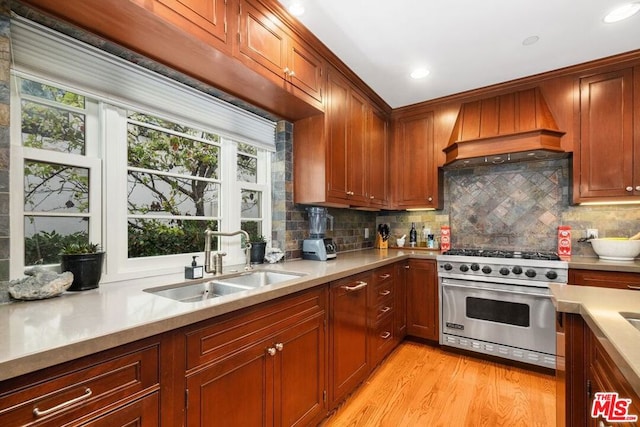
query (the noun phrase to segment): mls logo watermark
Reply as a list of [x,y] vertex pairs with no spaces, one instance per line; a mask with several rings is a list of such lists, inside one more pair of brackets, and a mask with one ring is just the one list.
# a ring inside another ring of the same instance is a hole
[[619,397],[617,392],[597,392],[595,394],[591,410],[591,417],[594,418],[601,416],[608,422],[634,422],[638,420],[638,416],[627,413],[632,399],[620,398]]

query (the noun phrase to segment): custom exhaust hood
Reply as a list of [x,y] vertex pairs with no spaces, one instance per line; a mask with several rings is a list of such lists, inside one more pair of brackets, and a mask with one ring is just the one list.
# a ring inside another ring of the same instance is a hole
[[560,131],[538,87],[530,89],[462,104],[447,147],[443,150],[446,155],[445,168],[453,168],[510,162],[568,157],[568,153],[561,148],[561,138],[565,132]]

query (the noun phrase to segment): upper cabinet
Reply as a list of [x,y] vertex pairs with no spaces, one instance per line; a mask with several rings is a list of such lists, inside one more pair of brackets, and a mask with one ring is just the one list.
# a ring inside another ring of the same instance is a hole
[[176,26],[206,43],[226,51],[231,51],[228,46],[229,38],[229,30],[227,26],[229,15],[229,8],[226,0],[130,0],[149,10]]
[[280,21],[276,15],[260,3],[256,1],[240,0],[239,6],[240,20],[238,51],[238,57],[254,69],[280,84],[286,89],[302,95],[307,95],[321,104],[323,95],[323,59],[311,46],[300,39],[287,27]]
[[393,160],[392,164],[394,184],[393,189],[393,196],[394,206],[400,209],[414,208],[437,209],[441,208],[443,203],[441,169],[438,168],[436,150],[436,144],[434,138],[434,114],[431,110],[417,115],[397,117],[394,121]]
[[581,78],[580,83],[580,132],[578,148],[574,154],[574,199],[576,203],[595,201],[603,202],[608,201],[640,200],[640,66],[636,66]]
[[294,198],[296,203],[341,207],[351,207],[376,210],[386,207],[387,201],[387,116],[366,97],[344,76],[336,69],[331,68],[328,72],[327,91],[325,102],[325,114],[294,122]]

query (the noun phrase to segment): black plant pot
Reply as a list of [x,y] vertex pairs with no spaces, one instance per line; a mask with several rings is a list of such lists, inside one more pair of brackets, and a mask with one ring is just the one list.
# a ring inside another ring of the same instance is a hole
[[104,254],[104,252],[83,254],[71,255],[61,255],[61,272],[70,271],[74,276],[72,284],[68,289],[70,291],[82,291],[97,288],[101,277]]
[[250,262],[253,264],[260,264],[264,263],[264,259],[266,247],[266,242],[252,242],[251,245],[252,245],[250,253]]

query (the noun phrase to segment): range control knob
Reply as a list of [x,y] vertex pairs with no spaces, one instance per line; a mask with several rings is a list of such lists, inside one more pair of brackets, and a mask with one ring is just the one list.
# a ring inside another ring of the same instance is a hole
[[525,275],[530,278],[532,278],[536,276],[536,271],[532,269],[528,269],[527,271],[526,269]]
[[448,264],[444,264],[444,269],[448,271],[452,270],[453,268],[453,266],[451,264],[447,263]]
[[467,265],[463,264],[462,265],[461,264],[459,268],[461,272],[466,272],[470,269],[469,268]]
[[485,266],[482,268],[482,272],[486,274],[490,274],[492,271],[491,267],[487,266]]
[[512,270],[513,274],[519,275],[522,274],[523,271],[521,267],[519,266],[514,266]]
[[553,271],[547,271],[546,273],[546,277],[551,280],[557,279],[558,277],[558,276],[557,272]]
[[501,275],[507,276],[510,272],[508,268],[506,267],[502,267],[499,271]]
[[481,268],[480,267],[477,263],[475,263],[471,264],[471,267],[470,267],[472,271],[477,271]]

